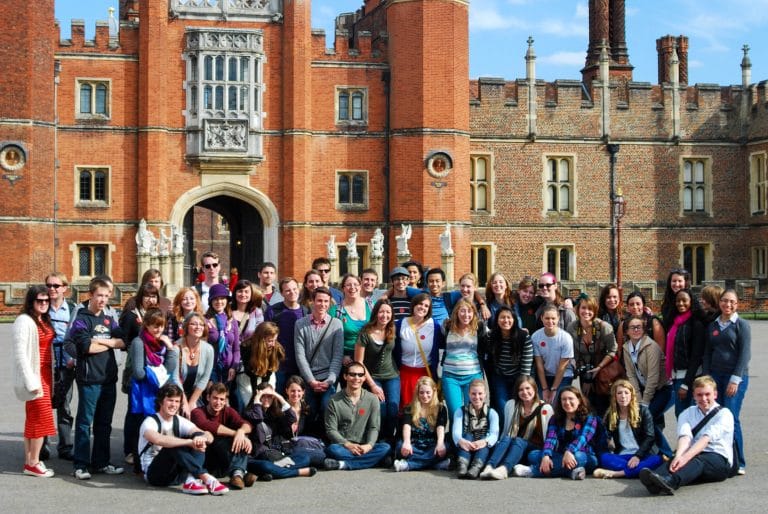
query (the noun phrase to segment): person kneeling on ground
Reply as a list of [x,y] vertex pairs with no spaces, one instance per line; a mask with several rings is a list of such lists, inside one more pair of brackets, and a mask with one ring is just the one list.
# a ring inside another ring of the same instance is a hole
[[497,442],[499,433],[499,417],[495,410],[486,405],[486,390],[484,381],[480,379],[473,379],[469,385],[469,403],[459,408],[454,412],[452,434],[454,443],[457,448],[457,455],[458,459],[457,470],[458,478],[464,478],[477,479],[490,453],[490,448]]
[[174,384],[166,384],[159,389],[157,397],[158,413],[147,417],[141,425],[139,433],[139,456],[145,479],[150,485],[164,487],[180,483],[184,473],[186,477],[182,489],[184,493],[196,495],[210,494],[223,495],[230,490],[204,469],[205,449],[214,439],[212,433],[202,431],[192,422],[178,415],[182,397],[182,389]]
[[253,448],[248,436],[252,429],[251,424],[241,418],[235,409],[227,405],[228,393],[228,386],[222,383],[214,383],[208,389],[207,406],[195,408],[191,414],[190,420],[204,430],[214,434],[214,441],[207,446],[205,454],[205,466],[217,477],[226,475],[230,476],[229,487],[238,490],[252,486],[255,481],[255,476],[245,473],[247,466],[248,456]]
[[353,470],[370,468],[389,458],[390,445],[383,442],[377,442],[380,424],[380,409],[378,397],[362,388],[365,378],[365,369],[362,363],[354,361],[348,365],[344,374],[347,386],[332,397],[328,404],[325,416],[325,430],[331,444],[325,449],[328,457],[338,462],[326,463],[326,469],[346,469]]
[[717,384],[711,376],[703,376],[695,379],[693,383],[693,396],[696,404],[683,411],[678,420],[678,444],[675,456],[669,464],[663,464],[654,470],[645,469],[640,472],[640,480],[651,494],[673,495],[675,490],[696,481],[703,482],[718,482],[734,475],[732,471],[734,457],[733,453],[734,419],[731,412],[717,403]]

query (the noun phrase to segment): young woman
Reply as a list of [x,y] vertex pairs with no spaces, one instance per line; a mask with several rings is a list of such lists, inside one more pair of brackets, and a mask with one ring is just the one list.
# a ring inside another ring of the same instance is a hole
[[184,417],[189,418],[192,410],[202,404],[203,393],[208,387],[215,359],[215,353],[213,348],[207,341],[208,332],[207,323],[203,315],[192,311],[185,319],[182,326],[183,337],[176,341],[180,351],[177,382],[181,384],[184,392],[182,410]]
[[260,323],[264,321],[265,317],[264,308],[266,308],[261,291],[253,287],[253,284],[247,280],[240,280],[234,286],[232,305],[232,316],[237,323],[238,327],[239,341],[241,345],[253,335]]
[[673,453],[663,433],[665,424],[664,415],[670,404],[672,389],[666,376],[664,355],[658,345],[645,334],[645,319],[641,317],[630,317],[627,324],[628,336],[623,348],[623,359],[628,379],[638,393],[641,404],[648,406],[654,420],[658,445],[662,454],[671,457]]
[[553,412],[552,407],[539,399],[535,381],[531,376],[522,375],[517,379],[515,397],[507,402],[505,406],[504,427],[499,441],[494,447],[487,465],[481,473],[479,478],[490,478],[499,480],[506,479],[515,466],[523,461],[527,461],[528,454],[532,451],[542,449],[546,435],[549,420]]
[[[291,440],[289,445],[290,449],[289,453],[292,455],[297,452],[304,454],[309,457],[311,466],[329,468],[325,465],[326,455],[324,449],[325,445],[321,440],[304,434],[305,417],[309,414],[309,407],[304,400],[306,385],[303,379],[298,375],[292,375],[287,379],[285,393],[287,401],[292,411],[292,416],[295,420],[291,424]],[[283,446],[285,451],[286,445]]]
[[451,315],[444,328],[445,336],[445,345],[443,358],[442,379],[443,392],[449,412],[454,412],[469,401],[469,386],[474,380],[483,378],[482,369],[479,356],[486,344],[487,332],[485,324],[478,319],[478,314],[471,302],[462,298],[456,304]]
[[14,322],[12,332],[14,366],[13,367],[13,384],[16,397],[25,403],[25,422],[23,438],[25,463],[22,474],[45,478],[54,476],[54,471],[47,468],[40,458],[40,454],[45,437],[56,435],[51,399],[53,376],[52,344],[55,334],[48,312],[50,301],[47,286],[39,285],[28,288],[19,316]]
[[738,316],[738,298],[734,289],[727,289],[721,296],[719,304],[721,315],[707,329],[703,365],[704,373],[712,375],[717,385],[717,398],[725,408],[730,410],[734,418],[734,436],[738,449],[739,475],[745,474],[744,444],[740,420],[740,412],[749,381],[748,367],[751,356],[751,331],[749,323]]
[[204,315],[200,298],[194,287],[185,287],[180,289],[174,297],[171,309],[168,315],[168,319],[166,325],[166,334],[173,340],[183,337],[183,325],[184,321],[189,314],[193,312]]
[[320,273],[315,270],[310,270],[305,273],[299,302],[301,306],[307,309],[311,309],[312,305],[312,294],[316,288],[323,285],[323,279]]
[[415,394],[412,402],[406,409],[403,416],[402,435],[402,441],[397,445],[396,454],[399,458],[394,461],[394,468],[396,472],[411,471],[440,467],[446,456],[445,433],[448,420],[448,413],[446,407],[439,401],[435,382],[430,377],[421,377],[417,382]]
[[330,316],[339,318],[342,322],[344,334],[344,357],[343,366],[352,361],[358,336],[363,327],[371,317],[371,310],[368,304],[361,295],[361,283],[360,278],[355,275],[349,274],[345,274],[340,283],[344,295],[342,303],[338,305],[332,306],[329,312]]
[[174,374],[178,367],[178,352],[170,338],[165,333],[166,315],[160,308],[148,308],[143,317],[143,322],[139,333],[131,343],[129,349],[130,373],[131,379],[127,410],[124,422],[124,452],[127,462],[134,465],[136,470],[140,470],[140,463],[136,457],[140,426],[146,416],[156,413],[155,399],[158,391],[167,381],[174,382]]
[[626,325],[630,317],[643,317],[646,321],[646,334],[658,344],[662,350],[666,347],[665,339],[666,333],[663,325],[659,319],[646,311],[646,301],[644,295],[638,291],[634,291],[627,296],[626,306],[628,311],[619,326],[619,330],[616,334],[616,338],[619,345],[623,345],[626,338]]
[[610,324],[615,334],[618,330],[621,320],[621,296],[617,284],[610,283],[603,287],[600,293],[599,300],[599,305],[598,318]]
[[490,453],[490,448],[497,442],[499,433],[499,424],[498,415],[495,410],[489,407],[486,402],[486,390],[484,380],[476,379],[470,383],[469,392],[470,401],[454,412],[452,422],[452,437],[457,450],[457,478],[477,479]]
[[673,386],[676,417],[692,404],[692,389],[693,380],[701,374],[701,368],[703,361],[706,327],[692,311],[692,295],[689,289],[681,289],[676,295],[675,301],[677,313],[669,327],[666,337],[665,366],[665,376],[673,382]]
[[274,390],[272,385],[267,382],[263,382],[258,385],[252,401],[245,410],[244,417],[252,426],[251,438],[253,445],[252,457],[248,463],[248,471],[258,475],[263,481],[266,475],[270,475],[269,479],[273,478],[310,477],[316,475],[317,469],[309,466],[310,457],[298,453],[290,455],[293,464],[283,466],[279,461],[285,457],[282,451],[282,442],[292,438],[292,425],[295,421],[294,412],[284,398]]
[[[555,275],[551,273],[543,273],[540,277],[538,285],[538,293],[543,302],[536,313],[537,318],[541,321],[541,315],[545,307],[549,305],[555,306],[558,310],[559,317],[558,324],[561,329],[565,329],[569,325],[576,320],[576,316],[573,311],[568,305],[569,303],[563,298]],[[537,327],[541,328],[543,326],[540,322]]]
[[413,260],[405,262],[402,266],[409,272],[409,286],[415,288],[422,289],[426,286],[423,279],[424,267],[420,262]]
[[394,439],[399,409],[400,391],[400,378],[398,370],[393,358],[395,331],[392,306],[388,299],[381,299],[374,305],[370,320],[359,333],[354,354],[354,360],[363,363],[366,369],[366,383],[370,391],[377,396],[380,402],[381,412],[379,438],[388,441]]
[[661,310],[662,319],[665,330],[668,330],[676,314],[675,299],[676,293],[682,289],[690,289],[691,285],[691,276],[690,272],[684,269],[673,269],[669,274],[667,278]]
[[609,396],[599,394],[594,386],[594,380],[597,373],[611,362],[616,357],[617,345],[611,324],[598,318],[597,319],[598,305],[593,298],[588,297],[582,299],[576,307],[578,319],[568,326],[567,330],[573,340],[575,360],[575,367],[579,375],[579,380],[582,392],[587,397],[598,416],[602,415],[608,407]]
[[397,321],[395,327],[395,347],[393,353],[393,357],[399,369],[401,385],[400,406],[410,405],[417,381],[422,376],[428,376],[434,380],[437,376],[437,367],[439,359],[439,349],[443,342],[441,326],[431,318],[431,300],[429,294],[421,293],[413,297],[411,301],[411,316]]
[[466,299],[473,304],[480,315],[485,320],[489,320],[491,313],[487,306],[487,302],[483,300],[478,301],[478,295],[476,294],[477,282],[476,276],[472,273],[465,273],[459,280],[459,289],[462,298]]
[[541,297],[536,296],[535,285],[533,281],[530,277],[524,277],[518,284],[514,306],[515,312],[519,320],[521,328],[527,330],[529,335],[534,333],[537,329],[538,319],[536,313],[538,309],[543,301]]
[[514,295],[505,276],[502,273],[496,272],[490,276],[486,289],[486,302],[491,314],[490,320],[492,324],[500,307],[505,306],[512,307],[514,304]]
[[[209,308],[206,314],[208,321],[208,342],[213,346],[215,354],[214,364],[211,378],[212,382],[221,382],[227,384],[231,389],[229,397],[231,401],[240,402],[233,388],[235,381],[236,373],[241,361],[238,328],[237,324],[232,316],[229,300],[229,290],[223,284],[214,284],[209,290]],[[241,405],[233,405],[236,410],[241,411]]]
[[719,302],[724,291],[721,287],[713,285],[709,285],[702,288],[699,295],[699,307],[698,316],[704,325],[706,327],[720,316]]
[[252,336],[241,345],[241,356],[243,363],[243,371],[242,375],[245,379],[238,379],[238,391],[242,405],[247,405],[258,385],[265,382],[270,383],[274,389],[276,382],[277,372],[281,363],[285,358],[285,352],[283,347],[278,341],[279,330],[276,324],[269,322],[260,323]]
[[[498,311],[488,339],[485,362],[488,379],[491,390],[491,398],[493,406],[500,414],[504,412],[508,401],[513,397],[519,377],[526,375],[531,375],[533,360],[533,345],[529,334],[518,326],[513,310],[507,306],[502,306]],[[506,425],[508,421],[505,414],[501,422]]]
[[577,387],[570,386],[563,389],[556,405],[554,415],[550,421],[543,450],[534,450],[529,455],[530,466],[518,464],[513,469],[514,476],[525,477],[569,477],[573,480],[583,480],[588,470],[593,469],[597,466],[597,460],[593,446],[593,440],[601,429],[599,418],[591,413],[588,401]]
[[592,475],[596,478],[636,478],[643,468],[656,469],[662,462],[662,458],[657,453],[653,417],[647,407],[638,402],[636,390],[630,382],[624,379],[615,381],[611,388],[610,405],[604,419],[604,425],[614,446],[613,452],[605,452],[600,455],[600,468],[595,469]]
[[552,404],[561,389],[570,385],[573,379],[573,372],[570,362],[574,355],[572,338],[568,332],[559,328],[559,309],[554,305],[546,305],[542,310],[541,319],[544,326],[533,334],[532,339],[534,359],[539,387],[543,400],[548,403]]
[[[159,297],[158,289],[152,283],[148,283],[141,286],[136,294],[133,309],[126,311],[124,309],[119,319],[119,324],[123,331],[126,348],[129,349],[132,342],[139,334],[142,328],[144,313],[149,309],[158,305]],[[126,369],[130,369],[130,363],[126,363]]]

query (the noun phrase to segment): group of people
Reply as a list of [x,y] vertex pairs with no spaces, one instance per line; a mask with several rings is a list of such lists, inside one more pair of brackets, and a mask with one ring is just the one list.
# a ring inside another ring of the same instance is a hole
[[[639,478],[652,494],[667,494],[695,480],[721,480],[747,469],[739,415],[748,384],[750,325],[738,316],[736,292],[709,286],[694,296],[687,270],[673,270],[668,277],[660,318],[653,313],[640,292],[631,292],[624,303],[617,285],[606,285],[598,298],[564,298],[553,273],[522,279],[514,289],[502,273],[492,274],[482,295],[471,272],[461,276],[458,291],[445,291],[445,272],[412,261],[391,270],[389,290],[376,289],[379,279],[374,269],[342,276],[338,290],[329,284],[331,263],[318,257],[301,282],[289,276],[277,281],[276,265],[264,262],[254,283],[241,278],[229,288],[219,282],[219,256],[210,252],[202,255],[203,280],[166,300],[159,270],[147,270],[136,293],[117,314],[109,305],[113,286],[109,277],[96,277],[89,283],[90,298],[78,306],[66,298],[67,282],[63,273],[50,273],[43,285],[30,287],[14,328],[15,392],[26,404],[24,473],[44,478],[54,474],[44,463],[48,437],[58,434],[58,458],[73,461],[73,476],[86,481],[94,473],[121,474],[125,468],[110,461],[110,437],[119,381],[128,403],[123,429],[125,462],[154,486],[181,484],[184,493],[217,495],[264,480],[315,475],[318,469],[359,469],[382,465],[400,472],[430,468],[455,470],[460,478],[554,477]],[[664,413],[674,405],[678,419],[676,452],[664,436]],[[70,408],[73,383],[78,389],[77,414],[73,420]],[[121,380],[116,350],[125,351],[125,367]]]

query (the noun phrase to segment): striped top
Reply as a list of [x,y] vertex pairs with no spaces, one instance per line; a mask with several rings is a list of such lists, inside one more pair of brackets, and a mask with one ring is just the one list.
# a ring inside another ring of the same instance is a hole
[[445,356],[443,366],[443,375],[464,376],[476,375],[482,372],[478,355],[478,339],[477,334],[471,334],[461,335],[455,332],[451,331],[446,336]]

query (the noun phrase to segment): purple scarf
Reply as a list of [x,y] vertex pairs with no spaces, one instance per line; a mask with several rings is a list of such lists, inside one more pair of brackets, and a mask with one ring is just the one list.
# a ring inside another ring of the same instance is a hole
[[153,366],[159,366],[163,364],[166,351],[166,348],[164,344],[142,328],[140,336],[144,344],[145,356],[148,365]]
[[674,349],[676,334],[680,326],[686,323],[693,313],[689,310],[682,314],[678,314],[675,318],[672,325],[669,330],[666,337],[666,351],[665,370],[667,378],[671,380],[674,367]]

